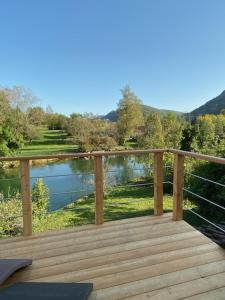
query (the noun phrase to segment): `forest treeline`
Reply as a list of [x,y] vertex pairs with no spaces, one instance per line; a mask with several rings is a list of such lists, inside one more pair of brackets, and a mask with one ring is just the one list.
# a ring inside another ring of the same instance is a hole
[[[190,121],[181,116],[170,113],[163,115],[153,111],[147,114],[143,112],[143,106],[141,101],[128,86],[121,90],[122,96],[118,103],[117,114],[117,122],[112,122],[91,114],[80,114],[73,112],[68,116],[54,112],[49,106],[45,109],[37,104],[38,101],[29,90],[21,87],[14,87],[13,89],[0,89],[0,156],[15,155],[19,154],[25,143],[39,140],[41,128],[45,127],[51,130],[63,130],[68,134],[70,142],[80,151],[108,150],[129,148],[134,147],[142,149],[151,148],[173,148],[225,157],[225,111],[223,110],[217,115],[204,115]],[[219,185],[185,174],[185,187],[200,195],[225,207],[224,202],[225,189],[224,185],[225,179],[225,166],[211,163],[189,160],[185,160],[185,170],[216,181]],[[3,216],[8,216],[0,222],[0,230],[6,235],[13,235],[21,231],[21,221],[19,224],[10,222],[11,214],[15,214],[21,210],[20,193],[11,197],[11,201],[5,201],[4,196],[0,194],[0,204]],[[47,217],[40,220],[40,212],[45,214],[48,209],[48,193],[47,188],[42,181],[38,181],[32,190],[32,198],[35,204],[35,210],[37,214],[36,220],[39,227],[47,222]],[[206,217],[211,217],[215,222],[219,222],[223,217],[216,207],[198,199],[189,193],[188,198],[197,211]],[[170,169],[165,172],[165,180],[172,181],[173,171]],[[165,156],[165,164],[172,164],[172,157]],[[171,186],[165,185],[164,193],[171,193]]]
[[117,113],[118,117],[117,122],[111,122],[91,114],[81,114],[74,112],[69,116],[53,112],[50,106],[45,109],[40,106],[36,105],[37,100],[30,91],[22,87],[9,88],[0,90],[0,156],[14,155],[18,154],[21,150],[25,143],[30,143],[34,140],[38,140],[40,133],[40,129],[44,126],[50,130],[61,129],[68,133],[71,143],[77,146],[79,151],[111,150],[116,149],[134,147],[145,149],[146,148],[173,148],[223,156],[225,152],[225,114],[223,109],[219,115],[206,115],[200,116],[190,122],[183,117],[170,113],[165,115],[161,115],[156,112],[150,112],[146,115],[143,110],[142,102],[128,86],[121,90],[122,96],[118,103]]

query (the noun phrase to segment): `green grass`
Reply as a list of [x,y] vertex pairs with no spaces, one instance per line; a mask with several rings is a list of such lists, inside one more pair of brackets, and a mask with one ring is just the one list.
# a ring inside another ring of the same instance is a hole
[[[106,190],[104,197],[104,222],[128,218],[153,215],[154,211],[153,186],[117,187],[119,186]],[[93,194],[90,195],[78,200],[62,209],[44,214],[33,214],[32,222],[33,226],[33,232],[36,233],[54,230],[69,228],[86,224],[95,224],[95,199]],[[22,217],[14,218],[7,222],[7,229],[9,232],[2,235],[3,236],[19,235],[22,234]],[[203,225],[200,219],[186,210],[184,210],[184,219],[193,226],[197,228]],[[164,197],[164,202],[163,204],[165,213],[172,212],[173,206],[172,196],[167,193]],[[5,208],[8,212],[8,210],[12,211],[11,215],[17,215],[21,216],[21,213],[15,213],[14,208],[14,203],[9,202]],[[19,199],[18,203],[19,207],[16,211],[21,211],[21,203]],[[8,207],[11,203],[12,207]],[[0,223],[0,230],[1,228],[1,221]],[[1,229],[0,231],[0,238],[1,236]]]
[[34,140],[30,143],[26,143],[22,150],[20,154],[21,156],[28,155],[45,155],[56,154],[65,153],[76,152],[77,148],[77,146],[72,144],[70,138],[69,138],[67,133],[62,130],[48,130],[44,128],[42,128],[40,132],[40,136],[39,139]]
[[[154,209],[153,186],[138,186],[136,187],[128,187],[124,188],[116,187],[106,192],[104,196],[104,222],[128,218],[152,215],[154,214]],[[88,224],[95,224],[95,199],[93,194],[76,201],[65,208],[48,214],[46,217],[41,220],[33,218],[34,232],[40,232],[50,230],[55,230]],[[193,226],[197,228],[203,225],[202,221],[194,215],[188,211],[184,209],[184,220]],[[164,202],[163,204],[165,213],[172,212],[173,206],[172,195],[164,195]]]
[[[154,212],[153,188],[140,186],[138,187],[130,187],[122,188],[116,187],[110,191],[109,189],[105,194],[104,205],[104,222],[121,219],[151,215],[155,214]],[[49,214],[40,221],[34,218],[33,224],[36,232],[73,227],[86,224],[94,224],[95,220],[95,202],[94,195],[89,195],[69,205],[65,208]],[[189,211],[184,211],[184,218],[187,222],[196,227],[200,225],[199,221]],[[172,212],[172,196],[168,195],[164,195],[164,212]]]

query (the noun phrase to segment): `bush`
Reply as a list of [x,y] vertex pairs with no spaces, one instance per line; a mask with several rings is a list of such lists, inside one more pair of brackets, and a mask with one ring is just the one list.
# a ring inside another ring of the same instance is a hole
[[[195,193],[207,199],[220,205],[225,207],[225,187],[223,187],[196,177],[190,176],[189,178],[188,185],[189,189]],[[225,166],[223,165],[212,163],[202,163],[194,167],[192,173],[200,176],[217,182],[223,184],[225,183]],[[213,205],[203,200],[189,194],[188,193],[188,198],[196,205],[200,213],[206,217],[210,217],[214,219],[218,219],[224,216],[224,211]]]
[[39,178],[34,185],[32,189],[32,200],[33,210],[33,214],[37,214],[41,216],[42,216],[47,213],[48,209],[49,201],[49,192],[48,188],[44,183],[43,179]]
[[[0,194],[0,237],[14,236],[20,234],[22,234],[23,230],[22,205],[21,193],[17,192],[7,198],[5,198],[3,194]],[[34,185],[32,189],[32,200],[33,222],[33,232],[37,231],[41,228],[45,228],[46,224],[48,216],[47,216],[49,201],[49,191],[47,187],[44,183],[42,179],[38,179]]]
[[22,205],[21,196],[19,193],[15,193],[10,199],[5,199],[5,198],[1,193],[0,196],[0,236],[14,236],[18,234],[22,233],[23,229],[22,220]]

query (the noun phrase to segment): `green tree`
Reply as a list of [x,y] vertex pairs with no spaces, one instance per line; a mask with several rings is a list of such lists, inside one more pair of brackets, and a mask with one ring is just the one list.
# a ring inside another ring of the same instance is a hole
[[120,144],[124,144],[125,140],[131,136],[133,135],[137,135],[139,132],[140,126],[142,126],[144,122],[143,112],[141,104],[141,101],[127,85],[125,88],[121,90],[122,94],[122,98],[119,102],[118,105],[117,116],[118,114],[117,124],[118,136],[118,140]]
[[15,153],[16,152],[22,147],[24,141],[23,134],[22,118],[21,116],[21,120],[17,117],[20,115],[20,111],[17,109],[13,109],[10,104],[6,94],[5,91],[0,91],[0,108],[1,106],[0,115],[0,156],[3,156]]
[[196,150],[194,151],[199,151],[207,153],[213,153],[215,146],[216,137],[215,132],[215,120],[214,116],[208,115],[197,117],[194,128],[195,132],[192,144],[192,149]]
[[29,123],[36,126],[40,126],[44,124],[45,123],[46,115],[46,114],[43,108],[41,107],[32,107],[28,108],[27,112]]
[[182,120],[181,120],[175,115],[171,113],[168,114],[162,118],[162,122],[164,137],[164,143],[167,148],[173,148],[180,149],[182,137],[182,131],[184,126]]
[[138,145],[142,148],[160,148],[164,147],[164,138],[162,124],[160,116],[156,113],[154,112],[150,112],[145,120],[145,122],[142,134],[139,136],[138,141]]

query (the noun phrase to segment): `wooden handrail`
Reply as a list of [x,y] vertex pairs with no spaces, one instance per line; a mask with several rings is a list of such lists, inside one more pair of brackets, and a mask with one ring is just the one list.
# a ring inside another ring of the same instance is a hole
[[95,177],[95,210],[95,221],[97,225],[104,223],[104,198],[103,157],[108,156],[140,155],[147,154],[154,154],[154,211],[155,215],[163,215],[163,154],[166,152],[174,154],[174,166],[173,189],[173,220],[181,220],[183,215],[183,207],[182,209],[183,195],[184,169],[184,158],[189,157],[197,159],[221,164],[225,164],[225,158],[216,157],[198,153],[172,149],[148,149],[146,150],[137,150],[115,151],[99,151],[88,153],[75,153],[55,155],[21,156],[23,157],[0,157],[0,161],[20,161],[21,186],[21,190],[23,202],[22,204],[23,218],[23,230],[25,236],[30,236],[32,233],[32,205],[30,188],[29,167],[30,160],[49,159],[62,159],[91,157],[95,159],[94,169]]
[[26,156],[5,157],[0,157],[0,161],[24,161],[28,160],[55,159],[80,158],[102,156],[109,156],[138,155],[145,154],[158,153],[162,153],[168,151],[165,149],[149,149],[145,150],[136,150],[116,151],[99,151],[87,153],[77,153],[48,155],[44,155]]
[[170,153],[182,155],[182,156],[194,158],[199,160],[203,160],[207,161],[221,164],[225,164],[225,158],[210,156],[211,155],[200,154],[198,153],[185,151],[181,150],[171,149],[167,149],[166,152],[170,152]]

